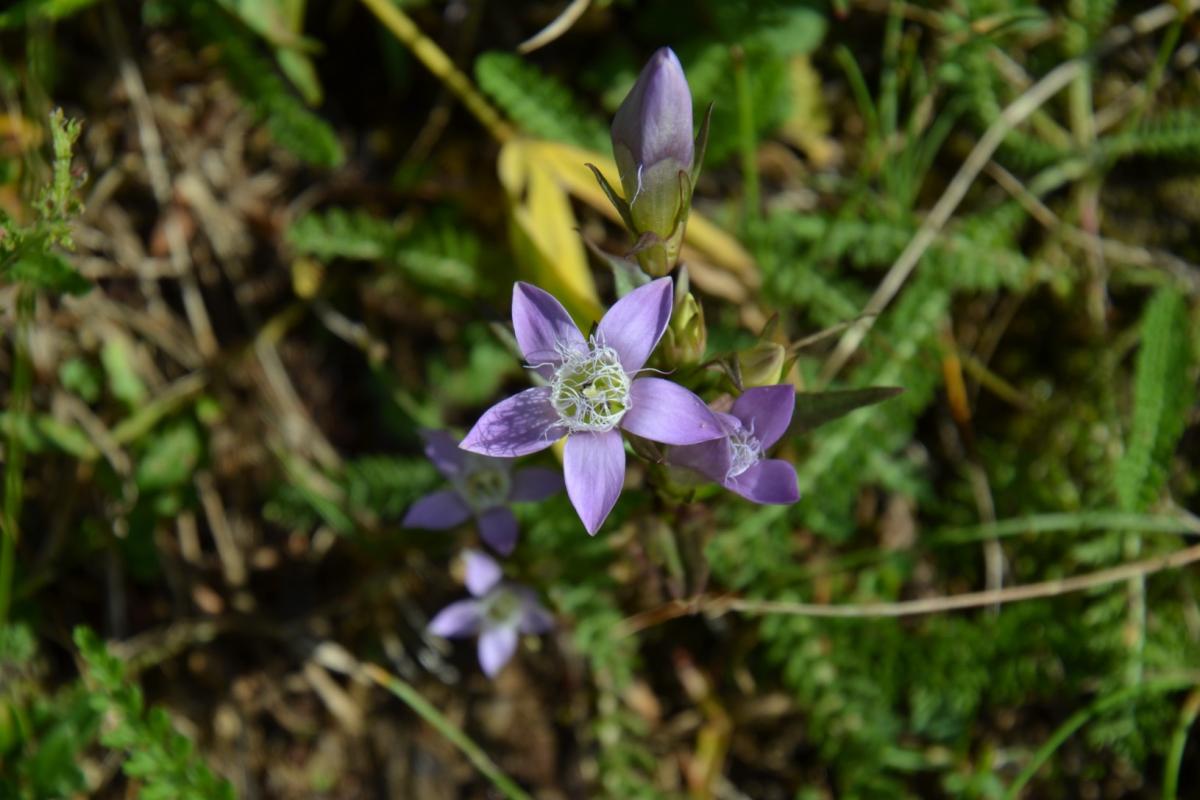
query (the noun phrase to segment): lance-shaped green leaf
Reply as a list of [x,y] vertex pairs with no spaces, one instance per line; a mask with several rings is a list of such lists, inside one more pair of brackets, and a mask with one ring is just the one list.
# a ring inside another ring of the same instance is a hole
[[897,387],[869,387],[861,389],[839,390],[823,392],[797,393],[795,409],[790,432],[794,434],[805,433],[858,409],[881,402],[902,393],[904,389]]

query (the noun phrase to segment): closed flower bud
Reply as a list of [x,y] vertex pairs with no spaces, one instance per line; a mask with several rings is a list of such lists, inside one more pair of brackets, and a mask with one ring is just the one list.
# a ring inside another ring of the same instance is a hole
[[786,347],[777,343],[763,340],[751,347],[738,352],[737,357],[743,388],[775,385],[780,383],[786,358]]
[[676,305],[663,344],[663,351],[670,365],[677,366],[695,364],[703,358],[707,343],[707,334],[702,306],[691,293],[687,291]]
[[691,93],[679,61],[670,48],[661,48],[653,55],[615,115],[611,131],[614,154],[635,234],[644,238],[637,255],[642,265],[651,275],[665,275],[677,261],[690,202],[694,149]]

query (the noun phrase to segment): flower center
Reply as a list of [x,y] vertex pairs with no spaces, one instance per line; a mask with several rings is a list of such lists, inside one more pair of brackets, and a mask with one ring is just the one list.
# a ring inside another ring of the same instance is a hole
[[613,429],[630,407],[630,378],[621,365],[618,354],[613,348],[597,343],[593,337],[586,350],[581,348],[563,348],[561,352],[562,361],[551,380],[551,402],[564,425],[572,432],[604,432]]
[[728,439],[731,452],[731,463],[726,475],[727,481],[743,473],[762,459],[763,451],[761,444],[751,431],[740,426],[729,433]]
[[462,479],[461,494],[471,507],[478,510],[486,510],[503,504],[507,500],[511,487],[511,478],[506,470],[488,467],[483,467],[471,471]]
[[521,612],[521,600],[517,593],[508,588],[502,586],[489,593],[483,600],[483,615],[486,621],[486,627],[501,627],[518,624]]

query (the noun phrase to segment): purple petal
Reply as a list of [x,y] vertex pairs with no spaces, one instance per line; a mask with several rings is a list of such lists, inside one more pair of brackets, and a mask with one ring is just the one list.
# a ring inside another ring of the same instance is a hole
[[506,507],[495,507],[481,514],[479,518],[480,533],[483,540],[498,553],[505,556],[511,554],[516,544],[518,536],[518,525],[513,513]]
[[516,282],[513,289],[512,317],[516,338],[527,363],[533,366],[549,363],[557,364],[561,359],[557,348],[562,344],[585,346],[585,341],[577,326],[557,299],[542,289],[524,282]]
[[481,551],[473,550],[466,550],[465,555],[465,582],[468,589],[473,596],[480,597],[486,594],[499,583],[502,577],[501,567],[491,558]]
[[554,628],[554,617],[541,604],[533,591],[524,588],[521,592],[521,600],[522,604],[520,621],[518,626],[521,633],[534,634],[540,634],[548,632]]
[[547,498],[563,490],[564,484],[562,473],[558,470],[536,467],[522,468],[514,472],[512,478],[512,486],[509,499],[513,501],[524,502],[536,502]]
[[790,463],[777,459],[771,459],[758,462],[724,484],[728,488],[749,500],[762,504],[790,504],[799,500],[796,471]]
[[428,630],[435,635],[447,638],[456,638],[474,635],[479,631],[482,620],[482,610],[479,602],[473,599],[463,599],[450,604],[440,611],[429,624]]
[[730,449],[727,437],[721,437],[693,445],[671,447],[666,455],[668,463],[677,466],[690,468],[716,482],[723,482],[731,463]]
[[451,528],[462,523],[468,519],[471,513],[469,508],[456,492],[446,489],[434,492],[418,500],[410,507],[401,524],[407,528],[421,528],[439,530]]
[[478,644],[478,653],[481,667],[488,677],[494,677],[508,662],[515,652],[518,641],[518,633],[514,628],[508,627],[497,628],[485,630],[480,636]]
[[623,485],[625,468],[625,454],[622,438],[616,430],[602,433],[573,433],[568,437],[564,452],[564,470],[567,493],[589,534],[595,534],[615,504]]
[[620,423],[622,428],[649,440],[675,445],[689,445],[714,439],[725,435],[719,420],[700,398],[687,389],[661,378],[644,377],[633,381],[630,390],[630,406]]
[[662,277],[638,288],[626,295],[610,308],[598,325],[597,340],[615,349],[626,372],[633,373],[642,368],[658,343],[669,322],[673,304],[673,291],[670,277]]
[[425,444],[424,449],[425,454],[444,477],[453,478],[461,474],[465,466],[466,456],[459,447],[456,439],[447,432],[442,430],[423,430],[420,435]]
[[462,449],[494,457],[515,457],[537,452],[550,446],[566,432],[550,402],[550,387],[535,387],[524,391],[493,406],[479,419],[460,445]]
[[745,428],[752,431],[764,450],[770,448],[783,436],[791,422],[795,404],[795,388],[789,384],[748,388],[734,403],[731,410],[733,415],[737,417]]

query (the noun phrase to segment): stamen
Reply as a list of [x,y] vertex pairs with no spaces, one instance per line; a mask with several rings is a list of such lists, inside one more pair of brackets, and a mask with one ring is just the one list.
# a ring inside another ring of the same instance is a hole
[[614,428],[630,407],[629,389],[631,381],[621,364],[617,351],[592,337],[586,349],[561,343],[557,348],[562,360],[551,381],[551,402],[564,425],[572,432],[605,432]]
[[480,465],[468,471],[461,481],[460,493],[470,506],[477,511],[484,511],[504,504],[508,498],[511,487],[511,478],[507,470],[493,467],[489,465]]
[[760,461],[763,455],[763,450],[760,442],[751,429],[744,428],[740,426],[730,432],[728,437],[731,453],[731,463],[726,475],[727,481],[743,473],[752,466]]
[[502,585],[488,594],[483,600],[483,614],[488,623],[488,627],[496,627],[515,626],[519,621],[521,613],[521,598],[509,587]]

